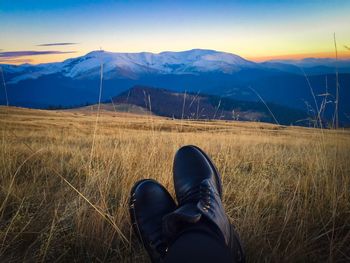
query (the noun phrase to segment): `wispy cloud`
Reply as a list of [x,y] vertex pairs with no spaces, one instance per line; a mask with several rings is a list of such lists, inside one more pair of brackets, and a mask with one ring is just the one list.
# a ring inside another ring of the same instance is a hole
[[59,42],[57,43],[47,43],[36,45],[39,46],[63,46],[72,45],[76,45],[79,43],[64,42]]
[[350,52],[350,47],[349,47],[345,45],[344,44],[345,49],[349,50]]
[[8,64],[6,63],[12,64],[16,64],[31,63],[33,60],[29,58],[0,58],[0,64]]
[[9,51],[7,52],[0,52],[0,58],[16,58],[28,56],[44,55],[57,54],[76,53],[76,51]]

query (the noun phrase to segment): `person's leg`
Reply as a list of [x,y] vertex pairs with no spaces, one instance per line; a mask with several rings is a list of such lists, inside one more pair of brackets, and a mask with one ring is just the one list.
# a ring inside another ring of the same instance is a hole
[[223,263],[230,263],[235,262],[228,245],[227,247],[221,234],[216,231],[216,229],[212,229],[206,222],[200,222],[187,228],[178,235],[170,244],[166,255],[164,259],[164,263],[175,263],[179,262],[186,263],[194,263],[198,262],[203,263],[210,263],[214,262]]
[[234,262],[231,254],[228,248],[219,243],[216,239],[210,236],[205,233],[199,232],[194,231],[185,233],[179,237],[169,249],[164,260],[165,263],[179,263],[177,262],[186,263],[193,263],[197,262],[204,263],[210,263],[214,262],[223,263],[229,263]]

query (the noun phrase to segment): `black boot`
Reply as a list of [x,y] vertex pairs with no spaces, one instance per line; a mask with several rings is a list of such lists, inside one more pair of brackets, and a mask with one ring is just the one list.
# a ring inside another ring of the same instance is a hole
[[178,150],[175,157],[173,169],[174,175],[174,185],[179,208],[164,218],[163,223],[163,227],[168,236],[173,236],[180,232],[188,227],[195,226],[196,223],[203,225],[203,222],[207,222],[208,227],[221,236],[222,240],[230,249],[235,262],[245,262],[244,254],[240,240],[224,211],[221,199],[222,195],[222,187],[220,175],[212,161],[202,150],[195,146],[184,146]]
[[162,228],[162,218],[167,214],[174,211],[176,207],[176,204],[168,192],[164,187],[154,180],[146,179],[138,182],[133,186],[129,203],[129,210],[133,229],[137,236],[144,246],[150,257],[152,262],[160,262],[167,250],[167,244],[163,237]]

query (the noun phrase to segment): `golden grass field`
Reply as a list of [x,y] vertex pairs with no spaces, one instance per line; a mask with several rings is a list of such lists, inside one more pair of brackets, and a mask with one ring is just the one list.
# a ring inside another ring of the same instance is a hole
[[133,234],[130,225],[128,211],[128,195],[133,183],[142,178],[154,178],[166,186],[173,195],[172,174],[172,163],[175,152],[181,145],[194,144],[204,149],[212,158],[222,175],[224,191],[224,205],[227,213],[237,228],[244,243],[248,262],[350,262],[350,130],[334,131],[256,123],[214,121],[210,122],[173,120],[147,115],[135,115],[126,113],[102,112],[96,126],[96,112],[46,111],[0,107],[0,183],[0,262],[148,262],[147,256]]

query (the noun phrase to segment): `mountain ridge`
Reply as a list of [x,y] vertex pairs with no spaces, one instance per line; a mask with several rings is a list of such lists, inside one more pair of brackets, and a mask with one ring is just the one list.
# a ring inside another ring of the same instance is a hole
[[[218,72],[226,74],[232,74],[244,69],[276,70],[299,74],[303,73],[300,69],[302,66],[306,72],[314,74],[321,73],[333,73],[337,67],[340,72],[350,73],[350,60],[337,60],[329,58],[307,58],[300,60],[269,60],[264,62],[258,63],[248,60],[236,54],[207,49],[193,49],[189,50],[175,52],[171,51],[164,51],[159,53],[145,52],[112,52],[101,50],[96,50],[79,57],[67,59],[61,62],[45,63],[35,65],[31,64],[14,65],[4,64],[0,64],[8,76],[7,83],[16,83],[28,79],[36,79],[44,75],[57,74],[61,74],[66,77],[77,78],[93,78],[99,76],[101,62],[104,66],[104,78],[120,77],[124,78],[137,79],[140,74],[193,74],[213,72]],[[314,66],[318,69],[313,70]]]
[[9,83],[15,83],[25,79],[34,79],[44,75],[55,74],[60,73],[67,77],[78,78],[87,77],[89,78],[99,76],[100,65],[104,64],[104,73],[105,77],[109,78],[119,74],[121,77],[132,78],[136,74],[146,74],[150,73],[163,74],[194,74],[200,72],[213,72],[217,71],[227,73],[232,73],[244,68],[258,67],[258,64],[254,63],[234,54],[212,50],[202,49],[193,49],[188,51],[174,52],[169,51],[157,53],[145,52],[133,53],[111,52],[101,50],[90,52],[83,56],[75,58],[68,59],[62,62],[58,62],[33,65],[27,64],[23,65],[23,70],[29,70],[29,74],[20,70],[22,66],[16,66],[6,65],[5,70],[11,73],[21,73],[21,76],[15,76],[9,80]]

